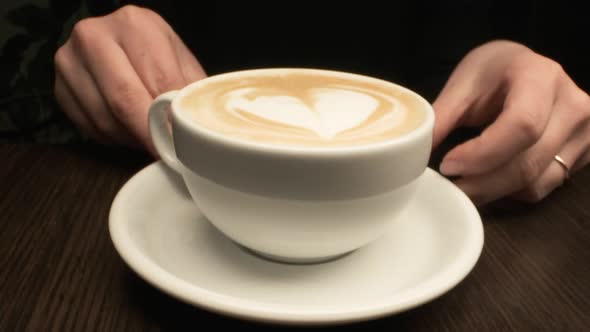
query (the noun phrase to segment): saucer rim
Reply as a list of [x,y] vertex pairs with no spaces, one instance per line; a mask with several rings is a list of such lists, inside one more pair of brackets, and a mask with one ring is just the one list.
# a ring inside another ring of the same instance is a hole
[[325,309],[314,308],[313,311],[299,310],[294,306],[271,305],[251,299],[243,299],[211,291],[177,277],[153,261],[137,247],[128,230],[125,214],[125,206],[124,201],[130,197],[129,192],[146,177],[156,172],[174,172],[160,161],[156,161],[137,172],[120,188],[112,203],[109,215],[109,233],[115,249],[126,264],[143,279],[159,290],[181,301],[206,310],[241,319],[285,325],[326,325],[343,324],[379,318],[411,309],[440,297],[461,282],[475,266],[482,252],[484,243],[483,225],[479,213],[469,198],[451,182],[429,167],[421,177],[428,177],[435,181],[439,181],[456,196],[467,221],[462,223],[467,229],[463,246],[453,261],[418,285],[395,294],[395,298],[385,297],[374,303],[350,310],[343,310],[336,307]]

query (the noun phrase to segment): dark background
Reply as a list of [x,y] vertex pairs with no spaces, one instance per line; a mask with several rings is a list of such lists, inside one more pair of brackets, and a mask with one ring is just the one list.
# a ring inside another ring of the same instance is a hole
[[417,91],[433,101],[454,67],[469,50],[487,41],[500,38],[518,41],[561,63],[565,69],[584,90],[590,91],[590,54],[587,35],[590,27],[582,2],[565,1],[557,2],[489,0],[469,1],[393,1],[389,2],[361,1],[352,2],[338,1],[196,1],[42,0],[22,1],[6,0],[0,8],[4,20],[0,27],[0,140],[27,140],[57,143],[81,139],[60,111],[53,98],[53,55],[69,34],[73,24],[84,17],[108,14],[124,4],[133,3],[154,9],[166,19],[194,52],[209,75],[239,69],[278,66],[327,68],[348,71],[375,76],[399,83]]
[[590,27],[584,9],[578,3],[554,2],[549,5],[538,1],[525,1],[457,0],[451,1],[394,1],[384,2],[360,1],[354,2],[314,1],[234,2],[220,1],[194,4],[189,8],[176,6],[174,1],[145,1],[141,3],[158,11],[170,22],[195,53],[207,71],[212,74],[236,69],[271,66],[305,66],[345,70],[381,77],[407,85],[433,99],[458,61],[475,46],[494,39],[510,39],[523,43],[561,63],[577,82],[588,88],[590,70],[587,37]]

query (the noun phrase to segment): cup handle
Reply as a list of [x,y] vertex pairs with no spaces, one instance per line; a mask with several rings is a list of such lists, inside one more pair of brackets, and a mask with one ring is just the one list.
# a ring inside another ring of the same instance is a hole
[[178,91],[169,91],[158,96],[152,103],[149,109],[148,118],[149,132],[154,145],[163,162],[172,169],[181,175],[182,165],[176,155],[172,134],[169,129],[168,112],[172,102],[178,93]]

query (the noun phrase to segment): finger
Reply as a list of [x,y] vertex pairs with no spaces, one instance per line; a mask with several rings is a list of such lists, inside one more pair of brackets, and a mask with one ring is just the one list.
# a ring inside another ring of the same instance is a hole
[[569,141],[567,145],[560,151],[559,155],[570,168],[570,176],[588,164],[590,155],[590,124],[587,124],[578,130]]
[[[585,120],[582,127],[578,129],[574,136],[570,139],[576,142],[575,146],[581,149],[580,156],[571,166],[571,172],[574,173],[590,163],[590,95],[578,88],[573,92],[575,93],[572,97],[574,107]],[[575,84],[572,80],[572,84],[575,85]]]
[[433,148],[436,148],[453,129],[460,126],[462,117],[472,105],[474,101],[476,93],[474,92],[475,86],[472,79],[470,79],[472,75],[469,75],[462,70],[456,70],[452,75],[439,95],[432,105],[436,113],[436,118],[433,135]]
[[501,112],[496,121],[484,130],[481,135],[460,145],[449,152],[443,159],[440,169],[444,175],[472,175],[483,174],[490,171],[507,162],[537,142],[545,130],[550,118],[555,99],[556,84],[550,80],[540,80],[534,73],[526,72],[509,84],[509,90]]
[[61,71],[64,83],[68,86],[68,90],[74,95],[80,107],[81,111],[99,133],[103,137],[108,137],[110,142],[114,143],[123,144],[132,147],[138,147],[138,142],[111,112],[94,80],[89,73],[78,60],[81,57],[72,50],[71,61],[64,61],[61,66]]
[[99,134],[97,130],[91,122],[81,110],[81,108],[76,99],[76,98],[65,83],[59,70],[57,70],[55,80],[54,93],[57,101],[63,111],[67,116],[82,133],[82,134],[87,136],[93,140],[99,142],[104,142],[104,138]]
[[572,134],[580,125],[582,116],[577,119],[573,118],[566,102],[561,102],[556,105],[556,110],[552,112],[551,119],[546,130],[539,141],[526,151],[522,153],[506,164],[488,173],[464,177],[456,181],[457,185],[478,204],[484,204],[534,185],[551,164],[555,155],[562,150],[565,143]]
[[540,201],[555,189],[563,184],[565,180],[565,173],[563,168],[554,160],[546,169],[541,176],[537,179],[536,183],[511,195],[514,199],[532,203]]
[[182,41],[174,32],[172,38],[175,49],[178,61],[186,84],[190,84],[191,83],[199,80],[207,76],[202,67],[196,58],[193,54]]
[[[514,198],[529,202],[538,202],[544,198],[558,187],[562,185],[569,174],[557,161],[553,160],[535,183],[520,191],[514,194]],[[566,143],[562,149],[558,154],[568,167],[570,177],[580,168],[579,165],[589,163],[585,155],[588,150],[588,136],[590,133],[585,127],[584,130],[578,131],[574,137]],[[573,166],[578,164],[578,168]]]
[[142,26],[143,33],[139,35],[126,34],[122,35],[119,44],[127,56],[131,65],[153,98],[167,91],[183,88],[186,84],[185,79],[176,52],[175,47],[172,42],[172,36],[158,25],[153,24],[151,25]]
[[568,105],[568,111],[567,118],[573,122],[577,121],[579,124],[570,136],[567,142],[558,154],[569,169],[565,169],[558,161],[553,160],[536,182],[513,195],[515,198],[531,202],[537,202],[544,198],[556,188],[561,185],[568,175],[570,176],[590,162],[590,97],[583,91],[567,76],[565,87],[560,95],[560,99],[564,105]]
[[153,99],[129,61],[125,53],[116,42],[110,39],[100,38],[101,33],[93,34],[88,30],[86,38],[81,39],[87,44],[79,49],[85,60],[85,66],[91,74],[103,96],[105,101],[112,113],[141,143],[147,149],[155,151],[148,133],[147,114],[150,104]]
[[[571,168],[571,172],[569,173],[574,173],[585,167],[589,164],[590,164],[590,148],[586,147],[585,151],[582,155]],[[590,135],[590,131],[589,130],[588,135]]]
[[201,79],[207,76],[199,62],[177,34],[163,18],[153,11],[146,11],[146,14],[153,18],[154,22],[160,26],[162,30],[168,34],[174,47],[178,62],[186,84],[188,84]]

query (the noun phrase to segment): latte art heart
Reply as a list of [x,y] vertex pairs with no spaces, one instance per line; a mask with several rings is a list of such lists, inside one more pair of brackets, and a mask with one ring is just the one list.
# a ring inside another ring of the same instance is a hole
[[[265,120],[314,131],[320,138],[331,139],[343,131],[356,127],[368,119],[379,107],[379,100],[369,95],[350,90],[333,88],[313,88],[309,90],[305,100],[288,95],[289,91],[285,91],[277,95],[266,95],[257,88],[243,88],[230,92],[227,97],[226,110],[245,121],[253,121],[241,114],[245,112]],[[393,109],[388,120],[396,121],[392,118],[402,119],[405,115],[406,110],[401,107],[397,101],[392,100]],[[249,94],[258,95],[253,98],[249,98]]]
[[367,144],[388,138],[402,135],[416,128],[424,118],[423,106],[416,103],[415,99],[404,95],[403,91],[383,85],[331,77],[292,74],[283,76],[269,76],[247,77],[234,80],[211,83],[202,89],[193,91],[182,99],[182,108],[189,112],[197,123],[209,129],[236,138],[271,144],[303,146],[331,146]]

